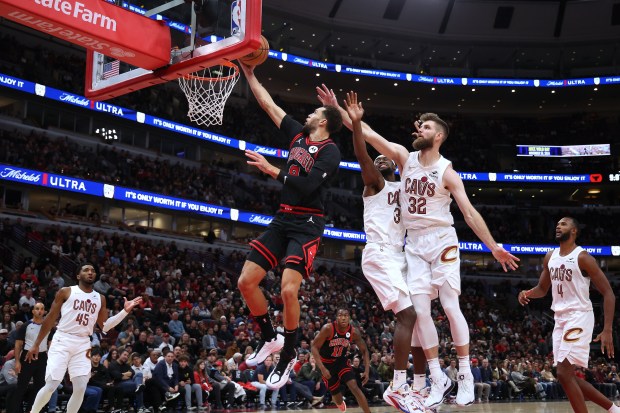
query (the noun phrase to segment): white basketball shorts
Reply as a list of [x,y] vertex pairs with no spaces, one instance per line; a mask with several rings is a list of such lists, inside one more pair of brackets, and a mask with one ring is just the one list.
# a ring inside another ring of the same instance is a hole
[[594,315],[593,311],[570,311],[559,315],[555,314],[555,326],[553,332],[553,343],[554,365],[562,362],[567,359],[571,364],[583,367],[588,369],[588,363],[594,325]]
[[376,243],[368,243],[363,251],[362,258],[362,269],[365,276],[373,288],[381,303],[385,311],[392,310],[395,314],[408,307],[412,306],[407,285],[405,281],[406,265],[405,255],[402,251],[402,247],[387,245],[383,245]]
[[405,253],[407,264],[407,274],[406,279],[411,295],[428,294],[433,299],[437,298],[439,288],[446,282],[460,294],[461,290],[460,267],[460,254],[456,232],[454,228],[450,227],[433,227],[422,230],[407,230],[407,242],[405,248]]
[[83,337],[62,333],[57,331],[54,335],[48,353],[48,363],[46,369],[46,380],[63,380],[66,372],[69,372],[70,378],[88,375],[90,378],[91,366],[91,361],[90,356],[91,344],[89,336]]

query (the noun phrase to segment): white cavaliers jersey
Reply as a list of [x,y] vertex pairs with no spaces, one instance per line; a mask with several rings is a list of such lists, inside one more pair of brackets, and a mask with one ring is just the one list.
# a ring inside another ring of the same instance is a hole
[[63,304],[61,308],[61,317],[58,325],[57,330],[63,333],[84,337],[92,335],[101,307],[101,298],[99,293],[95,291],[88,293],[81,290],[78,285],[70,286],[71,292],[69,297]]
[[550,275],[553,301],[551,308],[557,315],[569,311],[592,311],[592,304],[589,297],[590,278],[583,275],[579,267],[578,258],[579,255],[584,249],[578,246],[567,256],[560,256],[560,248],[555,248],[548,263],[548,267]]
[[452,226],[454,222],[449,208],[452,201],[450,192],[443,185],[443,176],[446,169],[451,165],[450,161],[441,156],[435,164],[428,166],[421,166],[418,159],[420,151],[411,152],[401,172],[401,181],[400,202],[402,210],[404,228],[417,230],[437,226]]
[[400,182],[393,182],[385,181],[385,184],[381,191],[374,195],[363,197],[364,209],[364,227],[367,239],[367,243],[377,243],[401,246],[404,244],[404,238],[405,232],[404,228],[401,224],[401,211],[399,198]]

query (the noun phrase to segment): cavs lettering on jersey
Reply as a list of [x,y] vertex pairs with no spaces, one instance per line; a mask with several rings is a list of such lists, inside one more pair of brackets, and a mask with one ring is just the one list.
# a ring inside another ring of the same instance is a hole
[[590,278],[583,275],[579,267],[578,258],[583,249],[578,246],[569,254],[561,257],[559,248],[555,248],[549,260],[548,265],[551,281],[553,299],[551,309],[558,315],[570,311],[592,311],[592,304],[589,297]]
[[61,308],[61,318],[57,328],[59,332],[83,337],[92,335],[101,307],[101,298],[99,293],[95,291],[88,293],[81,290],[78,285],[70,286],[71,292],[69,297],[63,304]]
[[371,196],[363,197],[364,209],[364,227],[368,243],[376,243],[402,246],[404,238],[405,230],[401,223],[400,192],[400,182],[393,182],[385,181],[385,185],[381,191]]
[[336,323],[332,322],[332,334],[331,338],[325,341],[319,351],[322,363],[331,363],[335,362],[339,359],[346,359],[346,355],[352,339],[353,329],[351,325],[343,332],[338,332]]
[[452,201],[450,193],[442,184],[445,170],[451,165],[450,161],[441,156],[437,162],[429,166],[422,166],[419,162],[419,151],[410,153],[401,173],[401,184],[400,199],[403,223],[406,229],[423,229],[435,226],[451,226],[454,222],[449,208]]

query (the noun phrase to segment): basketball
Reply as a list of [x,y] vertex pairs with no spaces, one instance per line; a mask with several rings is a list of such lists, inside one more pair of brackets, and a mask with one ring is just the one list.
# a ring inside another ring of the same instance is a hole
[[261,64],[265,62],[269,54],[269,44],[266,38],[262,34],[260,39],[261,43],[259,48],[253,52],[240,58],[240,62],[250,66],[256,66]]

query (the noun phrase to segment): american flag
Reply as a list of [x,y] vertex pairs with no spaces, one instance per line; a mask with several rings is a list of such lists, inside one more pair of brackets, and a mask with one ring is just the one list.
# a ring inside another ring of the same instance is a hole
[[103,79],[107,79],[114,76],[119,75],[119,69],[120,61],[118,60],[114,60],[114,61],[107,63],[106,62],[103,66],[103,70],[102,77]]

